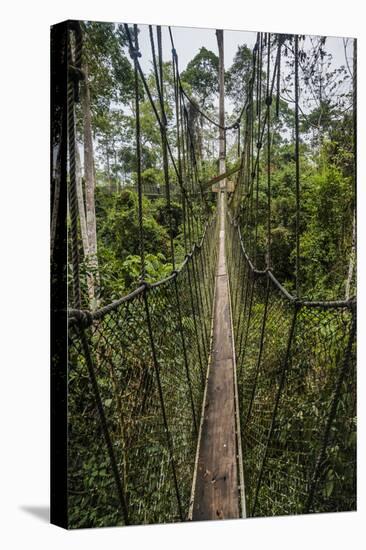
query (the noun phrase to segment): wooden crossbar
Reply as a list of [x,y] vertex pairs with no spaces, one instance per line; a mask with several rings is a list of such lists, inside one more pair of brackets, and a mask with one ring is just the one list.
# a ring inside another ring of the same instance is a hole
[[242,163],[239,163],[232,168],[224,173],[217,176],[216,176],[208,181],[201,184],[201,186],[202,190],[209,191],[210,186],[226,178],[227,178],[240,170],[241,164]]

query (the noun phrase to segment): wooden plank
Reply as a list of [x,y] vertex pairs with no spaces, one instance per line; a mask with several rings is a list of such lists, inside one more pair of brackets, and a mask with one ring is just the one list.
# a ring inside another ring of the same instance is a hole
[[225,237],[223,204],[224,194],[221,194],[219,254],[216,275],[212,359],[207,384],[196,476],[192,520],[239,518],[239,498],[235,415],[232,328],[228,289],[228,279],[225,252]]
[[215,177],[206,182],[201,183],[201,189],[206,191],[209,190],[210,186],[211,186],[232,175],[239,171],[241,166],[241,163],[237,163],[232,169],[226,171],[226,172]]

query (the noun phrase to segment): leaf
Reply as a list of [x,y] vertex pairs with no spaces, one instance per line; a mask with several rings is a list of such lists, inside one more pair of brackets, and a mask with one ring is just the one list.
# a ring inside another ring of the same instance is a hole
[[334,481],[332,480],[328,482],[327,482],[323,490],[323,492],[324,496],[328,498],[332,495],[334,488]]

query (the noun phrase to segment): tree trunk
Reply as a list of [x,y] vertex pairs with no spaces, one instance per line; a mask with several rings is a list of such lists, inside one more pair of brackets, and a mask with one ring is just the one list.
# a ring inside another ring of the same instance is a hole
[[[84,195],[83,190],[81,165],[79,149],[76,144],[76,182],[78,206],[81,233],[84,256],[89,266],[90,264],[90,257],[88,237],[86,218]],[[95,284],[94,275],[90,273],[87,273],[87,285],[89,301],[90,305],[94,304],[95,298]]]
[[[219,173],[221,174],[225,173],[226,169],[225,156],[225,132],[224,128],[225,122],[224,97],[224,53],[223,30],[218,29],[216,32],[219,54],[219,123],[221,127],[219,134]],[[223,180],[221,184],[222,188],[226,186],[226,180]]]
[[347,301],[350,297],[351,288],[353,277],[356,259],[356,214],[354,209],[353,217],[352,232],[352,245],[349,262],[348,275],[346,282],[345,289],[345,298]]
[[99,279],[97,249],[96,217],[95,212],[95,180],[94,157],[91,119],[90,96],[90,92],[88,80],[88,70],[87,65],[84,66],[85,78],[83,88],[83,114],[84,136],[84,165],[85,185],[86,219],[87,234],[89,250],[89,262],[91,278],[93,281],[93,288],[90,288],[90,305],[91,309],[97,308],[97,291]]
[[112,187],[111,176],[110,163],[109,148],[107,143],[106,150],[106,156],[107,172],[107,176],[110,193],[111,192],[113,191]]
[[54,175],[53,180],[54,184],[51,219],[51,233],[50,237],[51,245],[51,260],[53,257],[53,253],[56,234],[57,222],[59,205],[60,197],[60,171],[59,169],[61,161],[61,148],[59,145],[57,152],[56,159],[54,171]]
[[204,134],[204,121],[203,116],[200,116],[200,121],[198,131],[198,139],[199,153],[201,164],[203,168],[204,156],[203,138]]
[[353,215],[352,238],[352,245],[349,263],[348,275],[346,283],[345,294],[346,299],[349,299],[351,290],[352,281],[356,263],[357,239],[357,39],[354,39],[353,44],[353,158],[354,162],[353,171],[353,180],[354,206]]
[[85,210],[84,197],[82,185],[82,177],[80,155],[77,143],[75,148],[76,156],[76,185],[78,205],[80,224],[81,233],[82,241],[84,256],[86,259],[89,255],[89,247],[87,231],[86,218]]

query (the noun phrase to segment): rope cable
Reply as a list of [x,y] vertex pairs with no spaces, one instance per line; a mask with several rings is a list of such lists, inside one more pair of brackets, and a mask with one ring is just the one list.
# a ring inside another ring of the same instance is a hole
[[[272,34],[268,33],[268,40],[267,63],[267,90],[266,103],[268,107],[267,126],[267,259],[266,263],[268,269],[271,265],[271,115],[272,95],[270,97],[269,95],[270,67],[270,57],[271,39],[271,35]],[[279,70],[279,64],[278,67]]]
[[[229,131],[227,130],[237,129],[238,125],[241,121],[243,115],[247,104],[247,99],[246,99],[237,119],[231,124],[222,126],[217,122],[215,121],[197,105],[197,102],[193,100],[185,90],[183,86],[179,71],[178,74],[178,80],[181,92],[202,117],[212,124],[218,128],[222,130]],[[169,33],[173,52],[176,52],[175,48],[174,43],[171,27],[169,25]]]
[[295,35],[295,53],[294,51],[295,59],[295,167],[296,189],[296,293],[299,298],[300,295],[300,170],[299,147],[299,70],[298,72],[299,63],[298,35]]
[[[144,281],[146,276],[146,272],[144,248],[143,210],[142,187],[141,164],[141,149],[140,108],[139,85],[139,78],[137,64],[137,57],[135,55],[134,60],[135,97],[136,126],[135,130],[136,134],[136,152],[137,174],[138,202],[138,212],[139,234],[139,243],[141,266],[141,280]],[[134,25],[134,30],[135,48],[137,52],[139,50],[138,35],[138,30],[137,25]]]

